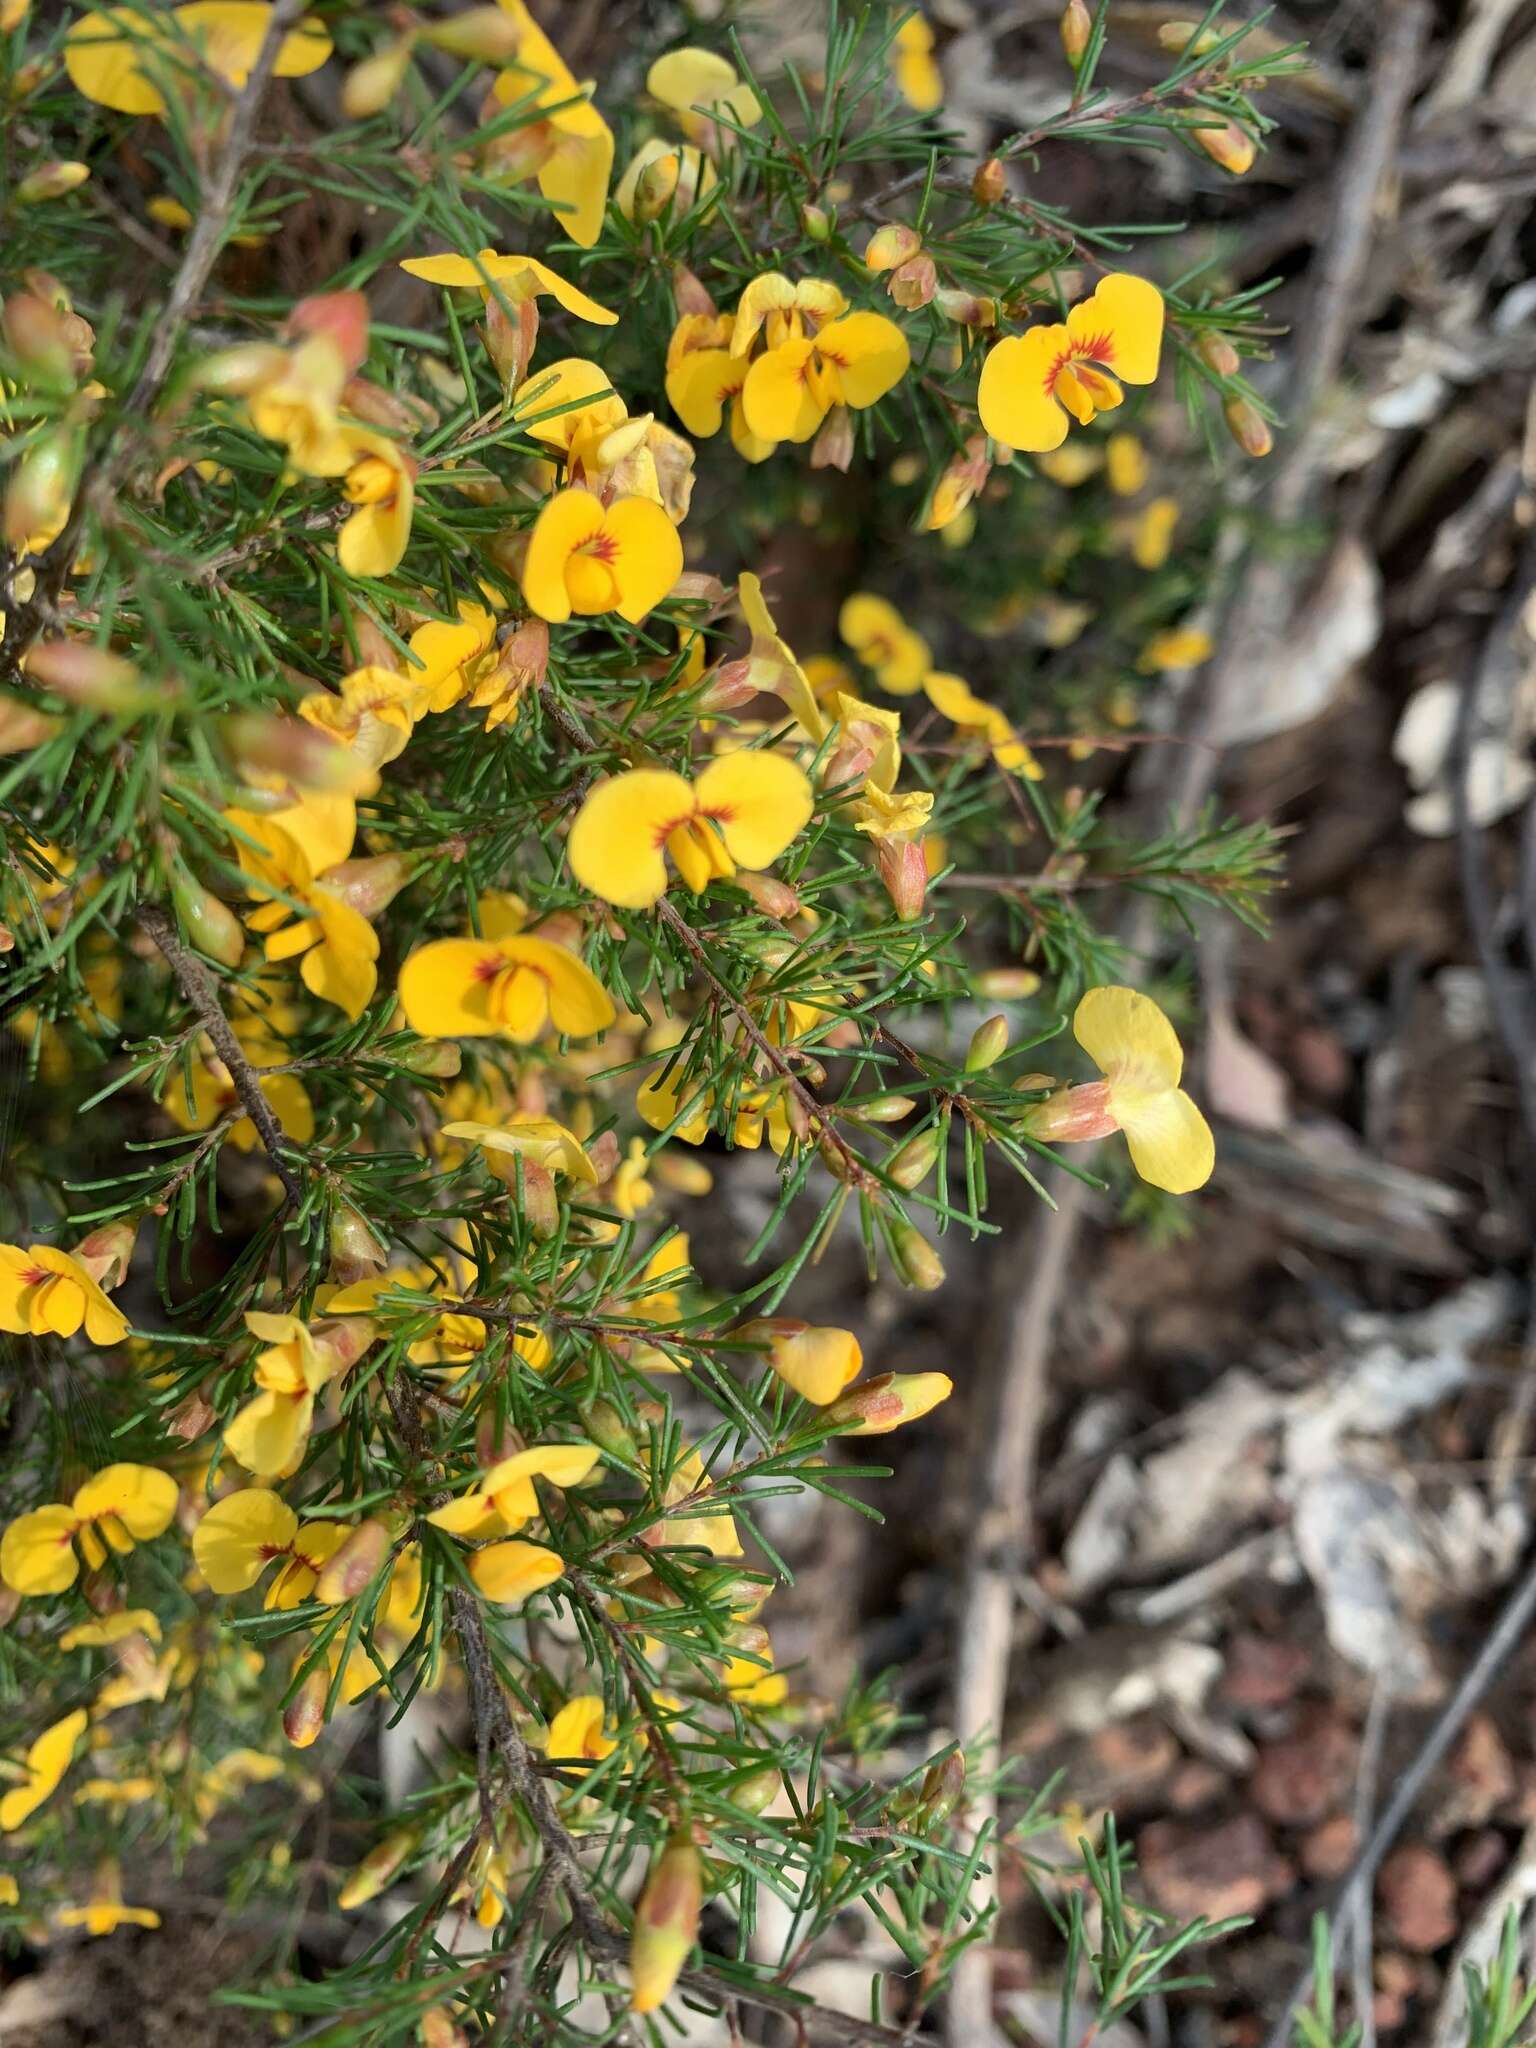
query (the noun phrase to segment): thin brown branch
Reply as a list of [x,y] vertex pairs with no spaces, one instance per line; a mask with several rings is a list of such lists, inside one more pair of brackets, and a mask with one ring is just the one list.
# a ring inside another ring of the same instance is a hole
[[213,979],[201,961],[183,944],[172,918],[160,905],[146,903],[136,906],[135,918],[166,960],[184,997],[192,1005],[265,1149],[284,1188],[287,1202],[296,1206],[303,1198],[303,1183],[285,1155],[290,1148],[273,1109],[261,1089],[258,1073],[241,1047],[220,1004]]

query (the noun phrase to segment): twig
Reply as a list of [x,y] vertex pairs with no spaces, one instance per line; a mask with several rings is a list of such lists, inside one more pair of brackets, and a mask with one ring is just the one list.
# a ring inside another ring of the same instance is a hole
[[[1373,1932],[1370,1888],[1365,1886],[1357,1896],[1350,1926],[1353,2017],[1359,2031],[1359,2048],[1376,2048],[1373,1971]],[[1391,1693],[1378,1676],[1372,1690],[1362,1740],[1357,1779],[1354,1816],[1359,1840],[1366,1839],[1374,1816],[1386,1722],[1391,1703]]]
[[135,918],[165,958],[185,999],[191,1004],[223,1064],[283,1186],[289,1204],[297,1205],[303,1200],[304,1186],[285,1156],[287,1141],[276,1115],[262,1091],[258,1073],[246,1055],[220,1005],[213,980],[200,960],[182,943],[170,914],[154,903],[136,905]]

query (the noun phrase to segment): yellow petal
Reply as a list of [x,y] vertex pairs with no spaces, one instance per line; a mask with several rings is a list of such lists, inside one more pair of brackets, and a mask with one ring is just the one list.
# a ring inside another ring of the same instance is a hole
[[481,1593],[489,1600],[504,1605],[519,1604],[531,1595],[552,1583],[563,1574],[563,1562],[556,1552],[538,1544],[514,1539],[493,1544],[475,1553],[469,1561],[470,1576]]
[[545,503],[532,529],[522,571],[522,584],[525,597],[532,611],[555,624],[568,620],[574,609],[567,574],[573,558],[598,538],[604,527],[604,508],[592,492],[570,487],[558,492]]
[[1070,429],[1067,415],[1052,393],[1053,373],[1069,342],[1064,326],[1034,327],[1022,335],[1005,337],[990,350],[983,365],[976,402],[982,425],[993,438],[1024,452],[1045,452],[1059,447]]
[[1141,1179],[1172,1194],[1190,1193],[1207,1183],[1215,1163],[1214,1139],[1202,1112],[1182,1089],[1176,1088],[1141,1098],[1131,1109],[1122,1109],[1113,1086],[1110,1099],[1119,1114],[1133,1165]]
[[661,506],[644,497],[632,496],[618,499],[606,512],[603,537],[617,549],[612,566],[618,593],[617,610],[623,618],[635,625],[670,592],[683,570],[683,548],[677,530]]
[[777,859],[809,820],[815,807],[811,783],[798,764],[779,754],[745,750],[717,758],[695,781],[694,793],[699,810],[718,824],[728,850],[739,865],[755,870]]
[[398,993],[410,1028],[426,1037],[463,1037],[485,1035],[499,1028],[487,1008],[492,981],[506,962],[502,947],[493,941],[464,938],[433,941],[411,953],[400,971]]
[[199,1522],[192,1536],[193,1556],[200,1572],[214,1593],[233,1594],[249,1588],[275,1556],[288,1550],[298,1530],[298,1517],[276,1492],[260,1488],[245,1488],[211,1505]]
[[841,401],[856,409],[868,408],[888,393],[904,376],[910,364],[910,351],[904,332],[889,318],[874,312],[860,310],[835,321],[821,330],[816,339],[817,354],[836,367]]
[[247,1404],[226,1427],[224,1439],[226,1449],[244,1468],[263,1478],[287,1477],[301,1462],[312,1422],[314,1396],[264,1391]]
[[567,948],[529,934],[502,942],[503,957],[532,967],[546,983],[549,1015],[557,1031],[570,1036],[588,1036],[605,1030],[615,1021],[616,1013],[612,999],[585,963]]
[[612,778],[589,793],[571,829],[567,848],[572,872],[583,888],[619,907],[646,908],[665,894],[667,879],[662,850],[669,832],[694,813],[694,791],[682,777],[668,771],[636,769]]
[[743,389],[748,367],[745,361],[724,349],[697,349],[684,354],[666,376],[667,399],[690,434],[702,439],[715,435],[721,428],[727,403]]
[[26,1778],[0,1798],[0,1832],[8,1832],[21,1826],[30,1815],[51,1796],[68,1768],[78,1743],[86,1728],[88,1717],[85,1708],[78,1708],[46,1729],[31,1745],[26,1756]]
[[675,110],[709,109],[738,85],[738,74],[729,61],[713,52],[694,46],[687,46],[655,59],[647,75],[647,90],[665,105]]
[[[1164,303],[1160,291],[1148,281],[1131,273],[1112,273],[1103,278],[1091,297],[1072,308],[1065,325],[1072,342],[1121,379],[1134,384],[1150,384],[1158,373],[1164,321]],[[1024,446],[1004,430],[987,427],[1015,447]]]
[[1079,1002],[1073,1021],[1073,1033],[1085,1052],[1112,1082],[1124,1081],[1147,1093],[1177,1088],[1182,1075],[1183,1055],[1178,1037],[1164,1013],[1150,997],[1128,987],[1112,985],[1090,989]]
[[8,1525],[0,1542],[0,1577],[11,1591],[31,1597],[59,1592],[73,1584],[80,1567],[71,1541],[80,1521],[72,1509],[60,1504],[51,1504],[22,1515]]
[[853,1333],[842,1329],[792,1326],[776,1330],[770,1325],[767,1333],[771,1340],[769,1359],[773,1371],[800,1395],[817,1405],[829,1405],[859,1373],[862,1365],[861,1347]]
[[433,1525],[448,1533],[470,1538],[476,1538],[504,1533],[506,1526],[494,1503],[480,1490],[473,1488],[470,1492],[430,1512],[426,1519]]
[[173,1476],[156,1468],[132,1463],[117,1463],[103,1468],[77,1490],[72,1503],[76,1513],[84,1520],[96,1520],[110,1516],[121,1522],[137,1541],[151,1540],[164,1532],[175,1513],[179,1489]]
[[753,435],[767,441],[804,442],[813,438],[830,407],[813,376],[814,342],[795,338],[767,351],[750,365],[741,395],[746,425]]
[[589,1443],[536,1445],[499,1462],[486,1473],[482,1486],[485,1493],[494,1497],[537,1477],[543,1477],[562,1488],[578,1485],[590,1476],[601,1455],[599,1447]]
[[531,437],[549,446],[568,450],[574,435],[594,408],[603,407],[601,418],[610,424],[626,417],[622,401],[614,393],[605,370],[587,359],[575,357],[559,360],[530,375],[519,388],[513,403],[513,416]]

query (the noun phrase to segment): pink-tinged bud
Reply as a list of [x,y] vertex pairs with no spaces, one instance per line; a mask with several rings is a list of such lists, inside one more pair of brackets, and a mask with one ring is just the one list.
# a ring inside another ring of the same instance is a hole
[[1092,32],[1092,15],[1085,0],[1067,0],[1059,21],[1059,31],[1063,49],[1070,67],[1076,70],[1081,63]]
[[706,680],[697,700],[701,711],[726,711],[739,708],[760,694],[757,684],[751,678],[751,665],[748,658],[743,657],[721,663]]
[[813,442],[810,454],[810,468],[815,469],[833,468],[845,474],[852,461],[855,445],[852,415],[847,406],[835,405],[828,413]]
[[381,1569],[390,1549],[391,1536],[383,1522],[371,1517],[358,1525],[325,1564],[316,1581],[314,1596],[327,1605],[338,1605],[355,1598],[369,1585]]
[[771,875],[741,869],[733,878],[734,885],[745,893],[763,913],[777,920],[787,920],[798,914],[802,907],[797,891],[789,884]]
[[871,237],[863,255],[867,269],[874,273],[882,273],[896,269],[918,255],[922,248],[922,240],[918,231],[909,225],[894,222],[879,228]]
[[422,28],[422,39],[462,61],[500,67],[510,62],[517,55],[524,32],[515,16],[494,5],[472,7]]
[[408,1048],[399,1055],[400,1063],[415,1074],[434,1078],[449,1079],[456,1077],[462,1069],[461,1048],[456,1041],[427,1040]]
[[323,334],[331,340],[349,377],[360,369],[368,354],[370,313],[366,296],[358,290],[342,290],[307,296],[296,303],[285,324],[285,332],[291,339]]
[[1237,350],[1226,337],[1212,330],[1204,330],[1196,342],[1197,352],[1207,367],[1217,375],[1226,378],[1237,374],[1241,366],[1241,359]]
[[944,1284],[945,1269],[936,1251],[915,1227],[906,1223],[898,1223],[891,1231],[891,1248],[896,1264],[898,1277],[903,1284],[917,1291],[935,1291]]
[[349,120],[361,121],[379,114],[393,102],[403,87],[412,62],[414,37],[407,36],[383,47],[353,65],[347,73],[341,89],[341,108]]
[[[346,409],[366,422],[394,434],[408,435],[435,424],[437,416],[432,407],[389,391],[370,380],[353,375],[343,388],[342,402]],[[380,457],[363,456],[348,473],[343,487],[351,503],[377,503],[392,495],[397,487],[395,469]],[[402,453],[401,459],[413,477],[418,467],[415,457]]]
[[938,1125],[934,1125],[912,1137],[896,1150],[887,1162],[885,1170],[887,1176],[906,1192],[915,1189],[928,1177],[936,1165],[943,1142],[943,1135]]
[[416,1848],[420,1836],[415,1828],[401,1827],[391,1831],[376,1844],[353,1870],[344,1883],[338,1897],[338,1905],[342,1911],[351,1910],[375,1898],[392,1882]]
[[831,238],[833,224],[831,216],[820,206],[807,202],[800,208],[800,219],[803,230],[812,241],[818,244],[827,244]]
[[906,309],[917,309],[931,302],[937,291],[937,270],[933,258],[926,253],[920,253],[891,272],[887,282],[887,291],[893,302]]
[[500,724],[514,712],[526,692],[541,688],[547,676],[550,642],[548,625],[543,619],[533,618],[521,622],[502,644],[492,664],[480,674],[469,700],[474,707],[492,709],[492,722]]
[[1041,986],[1041,976],[1033,970],[1020,967],[985,971],[975,979],[974,987],[977,993],[991,999],[1022,1000],[1034,995]]
[[61,729],[61,721],[14,698],[0,695],[0,756],[28,750],[43,743]]
[[127,1217],[102,1225],[90,1233],[73,1248],[71,1255],[90,1275],[105,1292],[113,1292],[125,1278],[135,1247],[139,1224],[139,1217]]
[[384,1269],[388,1255],[377,1237],[356,1209],[347,1204],[340,1204],[332,1214],[329,1233],[330,1277],[338,1286],[349,1287]]
[[983,1071],[991,1066],[1008,1049],[1009,1031],[1007,1018],[999,1014],[988,1019],[973,1032],[965,1062],[965,1072],[972,1073]]
[[19,1610],[23,1596],[8,1587],[0,1587],[0,1627],[7,1627]]
[[185,1397],[169,1414],[166,1425],[169,1433],[184,1442],[194,1442],[212,1427],[217,1417],[215,1408],[200,1391],[194,1391]]
[[146,683],[134,665],[105,649],[82,641],[62,639],[42,642],[31,650],[24,661],[27,674],[46,688],[74,704],[111,715],[129,715],[168,701],[174,693]]
[[636,1904],[630,1950],[632,1985],[631,2008],[638,2013],[655,2011],[667,1999],[697,1938],[703,1896],[701,1860],[691,1840],[675,1835],[658,1859]]
[[1001,160],[994,156],[982,162],[973,175],[971,186],[973,198],[979,206],[988,207],[997,206],[1007,195],[1006,174]]
[[945,288],[934,291],[933,302],[945,318],[967,327],[990,328],[997,323],[997,302],[994,297],[982,296],[960,289]]
[[349,860],[325,871],[324,886],[332,894],[338,896],[363,917],[372,921],[411,880],[412,864],[406,856],[385,854]]
[[83,451],[80,434],[70,425],[58,425],[43,431],[30,443],[10,470],[3,507],[3,539],[15,551],[30,549],[39,536],[55,533],[66,521],[80,473]]
[[554,1181],[547,1169],[533,1161],[524,1158],[522,1212],[535,1238],[544,1243],[554,1237],[559,1227],[559,1206]]
[[616,1132],[609,1130],[589,1142],[585,1148],[600,1183],[609,1179],[617,1170],[623,1157]]
[[1227,400],[1223,409],[1226,423],[1233,439],[1244,453],[1254,459],[1269,455],[1273,447],[1273,436],[1269,424],[1249,400],[1239,397]]
[[82,186],[92,175],[87,163],[71,160],[57,160],[43,165],[20,181],[13,189],[14,203],[20,207],[50,201],[66,195]]
[[898,917],[903,921],[911,921],[922,915],[928,878],[925,858],[920,844],[881,839],[877,844],[877,864],[881,879]]
[[44,59],[35,58],[16,68],[11,78],[9,96],[12,102],[18,104],[25,102],[51,75],[53,66]]
[[964,1794],[966,1779],[966,1765],[963,1751],[957,1749],[929,1766],[922,1781],[917,1807],[916,1816],[923,1825],[932,1827],[949,1818],[959,1804]]
[[825,1411],[823,1419],[835,1423],[841,1435],[872,1435],[889,1433],[907,1422],[920,1418],[950,1396],[954,1383],[944,1374],[931,1372],[907,1375],[886,1374],[871,1379],[851,1389]]
[[508,308],[494,295],[486,301],[484,333],[488,352],[505,388],[510,389],[522,382],[536,345],[539,331],[539,314],[536,300],[530,298]]
[[682,264],[677,264],[672,271],[672,290],[675,308],[680,318],[694,315],[713,316],[717,310],[714,300],[695,273]]
[[333,1371],[340,1372],[348,1370],[374,1341],[379,1327],[374,1319],[364,1316],[344,1316],[315,1323],[311,1332],[317,1351],[333,1365]]
[[236,714],[223,719],[221,728],[225,743],[239,775],[275,775],[303,790],[322,793],[353,793],[371,784],[373,773],[345,746],[306,720],[265,714]]
[[30,292],[17,292],[4,302],[3,327],[7,347],[32,383],[66,390],[74,381],[74,353],[67,330],[65,313],[41,296]]
[[8,926],[0,923],[0,955],[7,954],[15,949],[16,943],[14,934]]
[[329,1687],[327,1674],[322,1668],[310,1671],[294,1696],[283,1710],[282,1723],[286,1738],[293,1747],[302,1749],[314,1745],[325,1723],[325,1705]]
[[1121,1128],[1110,1103],[1110,1084],[1103,1080],[1060,1089],[1043,1102],[1029,1106],[1021,1115],[1018,1128],[1042,1143],[1072,1143],[1093,1141],[1110,1135]]
[[244,953],[245,935],[240,922],[224,903],[183,870],[173,878],[171,893],[180,920],[196,950],[227,968],[237,967]]
[[1198,145],[1214,162],[1234,176],[1241,176],[1252,166],[1256,155],[1256,145],[1251,135],[1235,121],[1227,120],[1214,125],[1194,127],[1187,131]]

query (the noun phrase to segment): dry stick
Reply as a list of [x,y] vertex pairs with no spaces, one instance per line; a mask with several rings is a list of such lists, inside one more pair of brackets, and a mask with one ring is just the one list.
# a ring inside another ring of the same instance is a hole
[[[1051,1184],[1060,1206],[1035,1217],[1023,1258],[1008,1269],[1028,1276],[1022,1289],[1013,1281],[987,1410],[979,1420],[979,1439],[988,1445],[979,1509],[969,1545],[958,1620],[954,1725],[961,1740],[977,1747],[982,1767],[997,1765],[1008,1674],[1015,1567],[1027,1544],[1038,1438],[1044,1408],[1048,1351],[1089,1200],[1085,1184],[1058,1174]],[[1400,0],[1389,10],[1373,59],[1370,85],[1340,166],[1325,257],[1301,323],[1292,382],[1298,426],[1339,373],[1366,262],[1375,197],[1395,149],[1414,83],[1428,24],[1426,0]],[[1153,815],[1171,810],[1181,827],[1195,819],[1216,778],[1220,734],[1245,682],[1240,649],[1259,610],[1251,554],[1237,570],[1216,655],[1205,671],[1195,736],[1212,744],[1148,752],[1152,774],[1166,779],[1147,796]],[[948,2048],[980,2048],[993,2038],[991,1957],[979,1942],[961,1955],[949,1993],[946,2022]],[[1297,506],[1315,474],[1315,458],[1299,443],[1274,480],[1274,497]],[[1155,907],[1142,901],[1132,913],[1126,939],[1131,953],[1145,952],[1156,939]],[[996,1829],[998,1801],[991,1791],[974,1795],[970,1811],[978,1834]],[[997,1898],[995,1871],[978,1880],[974,1904],[985,1911]]]
[[200,960],[182,943],[170,914],[154,903],[136,905],[134,917],[168,962],[182,994],[197,1013],[204,1031],[212,1042],[284,1188],[288,1204],[298,1205],[303,1198],[303,1183],[284,1155],[285,1137],[274,1111],[261,1090],[258,1074],[239,1043],[221,1007],[212,978]]

